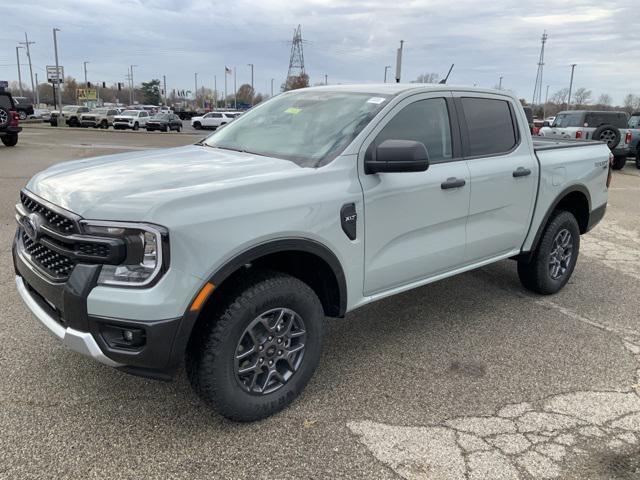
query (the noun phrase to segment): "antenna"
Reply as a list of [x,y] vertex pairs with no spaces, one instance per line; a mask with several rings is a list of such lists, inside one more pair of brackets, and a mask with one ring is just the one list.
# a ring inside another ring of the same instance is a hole
[[542,92],[543,74],[544,60],[545,44],[548,38],[545,30],[541,38],[541,47],[537,73],[533,96],[532,101],[532,105],[534,105],[542,103]]
[[300,77],[306,73],[304,63],[303,42],[301,31],[301,26],[300,23],[294,31],[293,38],[291,42],[291,49],[290,58],[287,76],[287,84],[289,84],[292,77]]
[[445,78],[441,80],[440,80],[439,84],[446,84],[451,73],[453,69],[455,64],[452,64]]

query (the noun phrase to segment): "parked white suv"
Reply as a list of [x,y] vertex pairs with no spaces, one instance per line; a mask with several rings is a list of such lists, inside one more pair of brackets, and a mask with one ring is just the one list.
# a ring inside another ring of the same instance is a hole
[[142,127],[145,127],[147,121],[150,117],[149,113],[143,110],[126,110],[114,117],[113,124],[114,129],[130,129],[137,130]]
[[232,121],[241,114],[238,112],[211,112],[201,116],[196,116],[191,119],[191,124],[194,129],[215,129]]

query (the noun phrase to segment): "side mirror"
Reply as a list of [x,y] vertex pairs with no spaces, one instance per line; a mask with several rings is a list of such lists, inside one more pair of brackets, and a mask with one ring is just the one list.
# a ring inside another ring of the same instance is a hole
[[552,124],[548,121],[544,121],[543,123],[543,127],[550,127],[551,125]]
[[393,140],[389,139],[374,148],[373,145],[369,148],[365,155],[365,173],[369,174],[387,172],[385,173],[400,172],[419,172],[426,171],[429,167],[428,154],[426,146],[420,142],[405,140]]

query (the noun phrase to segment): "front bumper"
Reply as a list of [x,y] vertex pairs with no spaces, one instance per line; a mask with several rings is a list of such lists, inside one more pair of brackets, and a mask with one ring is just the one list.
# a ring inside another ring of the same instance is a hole
[[113,125],[114,128],[121,129],[127,129],[131,128],[132,129],[134,125],[133,123],[118,122],[114,122]]
[[[170,379],[182,360],[188,339],[189,328],[195,320],[188,314],[183,317],[161,320],[138,320],[92,315],[87,311],[87,298],[96,285],[101,265],[77,264],[66,282],[56,282],[46,279],[38,270],[21,252],[19,235],[16,235],[12,249],[16,276],[15,281],[17,289],[24,303],[45,328],[69,348],[106,365],[120,369],[126,372],[146,377],[166,380]],[[120,342],[114,342],[114,333],[129,330],[138,332],[143,341],[140,345],[124,348]]]
[[97,120],[82,120],[81,122],[81,126],[84,127],[95,127],[100,124],[99,123]]

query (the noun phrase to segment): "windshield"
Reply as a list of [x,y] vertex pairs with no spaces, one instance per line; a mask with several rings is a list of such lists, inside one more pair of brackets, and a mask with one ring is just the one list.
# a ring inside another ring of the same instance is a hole
[[96,110],[92,110],[91,113],[98,114],[105,114],[107,113],[107,109],[94,109]]
[[151,117],[151,120],[169,120],[169,115],[167,114],[159,114]]
[[138,116],[139,112],[138,110],[126,110],[120,115],[127,116]]
[[247,112],[206,139],[204,144],[212,147],[240,151],[290,160],[301,166],[314,167],[325,165],[337,157],[383,106],[390,96],[364,93],[314,90],[302,90],[279,95]]
[[66,106],[62,108],[63,113],[64,112],[71,112],[75,111],[80,107],[74,106]]
[[562,113],[557,115],[551,127],[557,127],[561,128],[568,127],[576,127],[583,126],[580,124],[582,113]]

